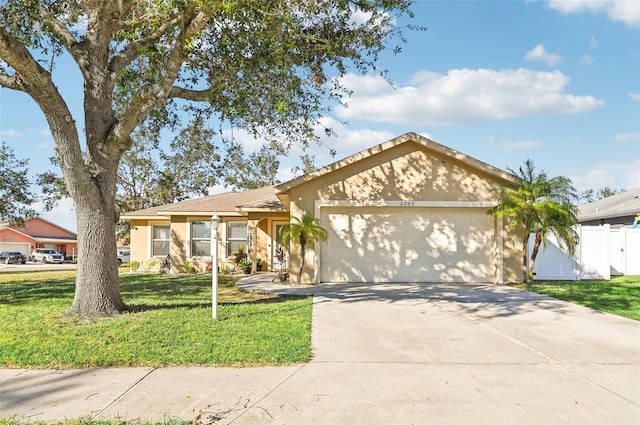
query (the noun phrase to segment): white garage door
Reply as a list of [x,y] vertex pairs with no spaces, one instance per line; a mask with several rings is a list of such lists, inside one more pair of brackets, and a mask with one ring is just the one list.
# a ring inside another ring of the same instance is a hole
[[328,241],[322,245],[320,265],[320,280],[324,282],[492,282],[494,273],[493,260],[493,249],[494,231],[493,221],[483,209],[437,208],[351,208],[322,208],[321,213],[322,224],[329,232]]
[[0,252],[8,251],[13,252],[20,252],[27,256],[31,255],[30,254],[29,252],[30,244],[28,243],[11,243],[3,242],[5,243],[0,243]]

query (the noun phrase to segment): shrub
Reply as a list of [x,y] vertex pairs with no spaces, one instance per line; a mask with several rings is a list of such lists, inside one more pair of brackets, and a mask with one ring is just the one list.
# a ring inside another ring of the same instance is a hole
[[242,270],[251,268],[253,264],[252,262],[246,259],[244,259],[238,262],[238,267]]
[[195,274],[199,271],[198,270],[194,265],[188,262],[187,262],[180,264],[176,267],[179,272],[189,274]]
[[129,265],[130,271],[135,272],[139,270],[141,266],[142,265],[140,261],[134,260],[133,260],[129,262]]

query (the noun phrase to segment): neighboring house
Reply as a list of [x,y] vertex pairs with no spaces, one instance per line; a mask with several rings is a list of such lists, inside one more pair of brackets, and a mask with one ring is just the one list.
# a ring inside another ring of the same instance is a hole
[[640,275],[640,224],[633,228],[634,219],[640,214],[640,187],[579,207],[578,217],[579,225],[575,226],[580,239],[574,256],[569,256],[553,237],[540,252],[535,265],[535,278],[539,280],[563,280],[608,279],[617,275]]
[[579,207],[578,219],[580,224],[587,225],[598,225],[609,224],[612,226],[632,225],[635,219],[640,213],[640,187],[639,187]]
[[[204,270],[210,261],[210,217],[215,212],[222,220],[218,232],[220,263],[230,265],[230,254],[240,245],[249,246],[250,258],[262,257],[270,270],[277,270],[273,252],[280,244],[279,229],[293,216],[300,217],[305,210],[319,218],[330,236],[327,241],[308,246],[302,278],[303,282],[487,282],[500,283],[519,280],[522,274],[520,243],[502,222],[489,216],[486,211],[497,203],[497,188],[504,185],[517,186],[517,179],[511,174],[413,133],[408,133],[308,174],[279,185],[243,192],[222,194],[126,213],[121,218],[132,221],[131,258],[140,261],[171,254],[173,268],[188,261]],[[294,240],[289,250],[290,277],[295,280],[300,266],[299,247]]]
[[42,218],[37,217],[26,221],[21,225],[0,224],[0,252],[5,251],[17,251],[29,256],[35,248],[45,248],[54,249],[68,257],[77,255],[77,235],[66,229]]

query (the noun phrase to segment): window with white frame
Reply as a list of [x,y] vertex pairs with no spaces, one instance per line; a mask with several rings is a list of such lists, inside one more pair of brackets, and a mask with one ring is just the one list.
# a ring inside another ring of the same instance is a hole
[[239,246],[245,246],[245,252],[249,251],[248,250],[247,243],[247,222],[231,221],[227,223],[227,256],[231,256],[234,251],[236,251]]
[[167,256],[170,252],[170,225],[154,225],[152,229],[152,256]]
[[206,257],[211,256],[211,221],[193,221],[191,224],[191,257]]

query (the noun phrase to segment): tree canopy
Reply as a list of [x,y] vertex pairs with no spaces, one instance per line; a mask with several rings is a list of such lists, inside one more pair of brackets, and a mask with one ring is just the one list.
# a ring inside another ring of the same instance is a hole
[[[194,119],[216,117],[287,151],[293,143],[306,147],[316,138],[314,129],[320,118],[349,92],[340,79],[350,71],[385,73],[375,65],[381,52],[399,49],[390,43],[403,40],[403,29],[395,24],[401,15],[411,16],[410,0],[327,1],[181,0],[6,0],[0,4],[0,86],[27,93],[44,113],[54,140],[57,160],[68,192],[76,207],[79,251],[76,291],[70,313],[91,316],[114,314],[126,309],[119,292],[113,227],[118,217],[116,202],[118,171],[122,156],[135,144],[131,134],[143,123],[158,132],[160,128],[178,129],[184,116]],[[61,54],[73,60],[82,75],[82,117],[74,116],[66,99],[53,79]]]
[[[578,199],[578,195],[569,178],[562,176],[551,177],[543,170],[537,171],[532,160],[528,159],[517,171],[509,169],[519,180],[520,184],[517,188],[507,187],[501,188],[499,204],[488,212],[494,216],[504,218],[510,226],[519,233],[522,244],[522,253],[525,281],[529,280],[533,275],[534,266],[540,245],[547,242],[549,236],[553,233],[572,255],[578,242],[578,236],[573,226],[577,223],[575,203]],[[531,234],[536,235],[528,270],[526,270],[526,261],[528,242]]]
[[601,188],[596,191],[593,189],[588,189],[580,192],[580,200],[585,204],[593,202],[607,198],[624,192],[624,190],[620,189],[611,188],[608,186],[604,186],[606,187]]
[[36,196],[30,189],[30,182],[28,176],[28,160],[21,160],[16,158],[12,149],[3,141],[0,145],[0,200],[0,222],[19,223],[35,214],[31,206],[36,200]]

